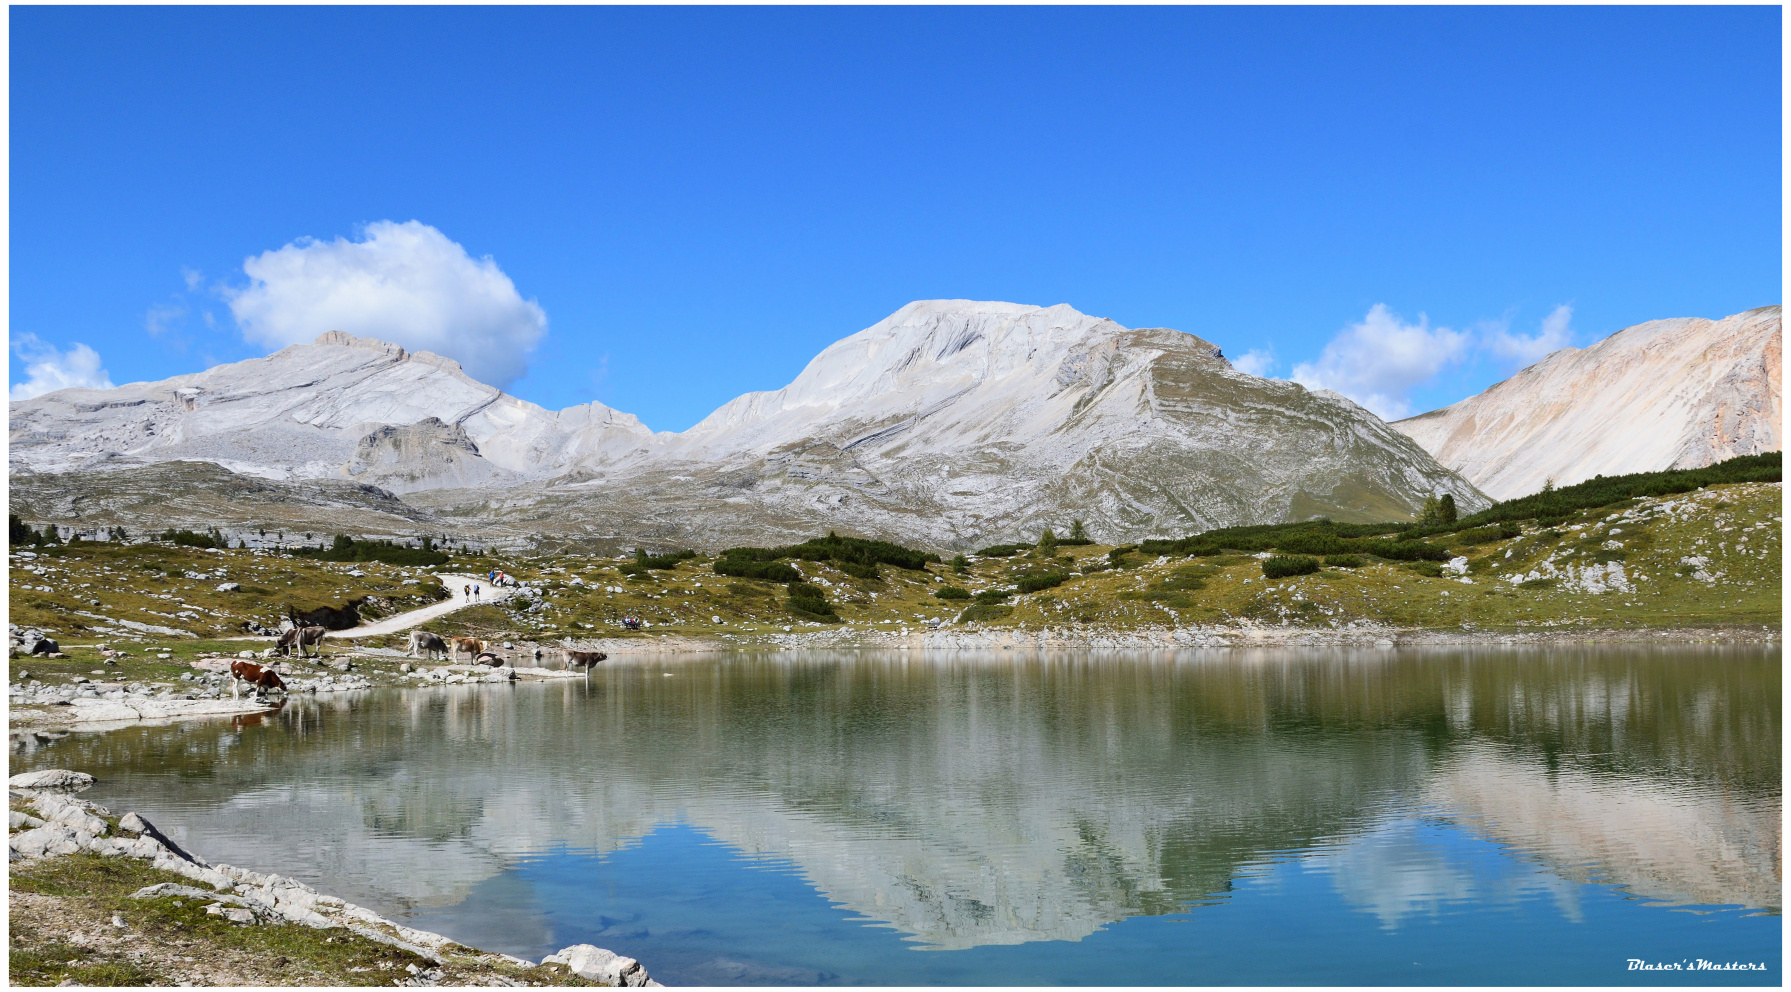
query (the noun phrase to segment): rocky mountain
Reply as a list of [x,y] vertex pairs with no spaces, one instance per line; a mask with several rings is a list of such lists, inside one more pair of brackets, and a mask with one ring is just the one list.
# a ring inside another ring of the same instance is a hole
[[[271,483],[334,479],[400,494],[425,528],[506,535],[677,541],[704,547],[837,528],[956,549],[1024,536],[1082,518],[1098,538],[1116,540],[1291,518],[1386,519],[1409,516],[1429,493],[1451,491],[1465,510],[1487,505],[1482,495],[1405,436],[1338,394],[1239,373],[1212,343],[1169,329],[1130,329],[1069,307],[923,300],[827,348],[781,391],[742,395],[683,433],[652,433],[635,418],[595,403],[552,412],[474,381],[449,360],[335,332],[270,356],[159,382],[99,390],[68,389],[11,405],[11,470],[15,492],[76,506],[101,475],[176,462],[205,462]],[[87,504],[104,515],[124,505],[95,498]]]
[[1781,450],[1782,308],[1772,305],[1717,320],[1687,318],[1652,321],[1627,328],[1585,349],[1563,348],[1477,396],[1393,424],[1494,499],[1513,498],[1539,491],[1551,478],[1558,487],[1602,475],[1701,467],[1735,456]]

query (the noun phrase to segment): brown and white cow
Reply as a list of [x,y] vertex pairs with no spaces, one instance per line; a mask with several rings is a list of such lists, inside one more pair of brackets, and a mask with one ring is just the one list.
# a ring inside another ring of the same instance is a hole
[[257,697],[268,691],[276,688],[285,693],[287,688],[272,666],[265,667],[246,661],[236,661],[231,663],[230,670],[233,698],[238,698],[238,680],[248,683],[254,690]]
[[413,630],[409,636],[408,648],[406,654],[411,657],[432,657],[439,652],[445,659],[449,653],[449,646],[440,636],[427,631]]
[[304,649],[306,645],[313,645],[315,656],[321,657],[323,640],[327,629],[321,626],[298,626],[283,632],[277,640],[275,646],[278,653],[282,656],[288,656],[295,647],[300,658],[305,656]]
[[456,637],[451,639],[450,660],[457,659],[459,652],[465,650],[470,658],[475,658],[480,654],[486,652],[489,646],[488,642],[480,639],[469,637]]

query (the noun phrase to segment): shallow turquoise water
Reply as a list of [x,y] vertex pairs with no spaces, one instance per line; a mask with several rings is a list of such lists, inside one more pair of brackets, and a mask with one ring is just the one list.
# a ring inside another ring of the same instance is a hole
[[[533,957],[584,941],[638,957],[667,984],[1775,984],[1781,975],[1779,652],[1775,649],[1601,649],[1450,652],[1210,652],[1175,656],[931,657],[888,655],[764,655],[605,665],[588,683],[456,688],[296,700],[270,719],[84,734],[13,758],[13,768],[72,766],[101,776],[94,799],[143,812],[207,858],[280,872],[473,945]],[[1765,972],[1630,971],[1628,959],[1763,963]]]

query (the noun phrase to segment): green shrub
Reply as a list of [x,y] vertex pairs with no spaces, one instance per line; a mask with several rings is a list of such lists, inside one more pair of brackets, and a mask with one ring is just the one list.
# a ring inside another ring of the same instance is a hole
[[1107,555],[1109,563],[1116,568],[1126,568],[1135,567],[1137,563],[1128,563],[1125,556],[1140,549],[1140,545],[1123,545],[1110,550]]
[[1275,549],[1288,554],[1316,556],[1345,554],[1350,552],[1353,543],[1331,532],[1313,531],[1294,534],[1275,543]]
[[1313,573],[1319,571],[1319,561],[1315,558],[1304,556],[1281,556],[1277,555],[1263,560],[1261,566],[1264,576],[1268,578],[1275,579]]
[[993,604],[979,604],[968,607],[960,613],[957,622],[978,622],[998,620],[1012,614],[1012,607]]
[[[202,548],[224,548],[227,542],[214,532],[203,534],[184,529],[178,530],[169,528],[160,536],[160,540],[180,546]],[[54,529],[46,526],[46,543],[54,534]],[[347,539],[338,537],[338,541]]]
[[784,583],[798,583],[803,581],[803,575],[792,566],[782,561],[760,561],[739,557],[730,557],[725,554],[714,561],[713,568],[716,575],[758,579]]
[[969,570],[969,564],[966,556],[959,554],[952,559],[950,564],[954,573],[959,574],[966,574]]
[[[941,560],[938,555],[904,547],[883,541],[841,537],[830,532],[825,538],[815,538],[800,544],[781,547],[742,547],[727,549],[717,560],[718,565],[724,560],[735,563],[770,562],[791,558],[819,562],[830,561],[841,567],[851,564],[862,568],[885,564],[908,570],[924,570],[927,565]],[[745,574],[729,570],[718,574]],[[730,564],[729,569],[741,566]]]
[[1047,528],[1042,533],[1036,546],[1042,556],[1047,557],[1055,556],[1058,545],[1058,539],[1052,530]]
[[1011,591],[991,589],[976,593],[973,597],[977,604],[988,605],[994,605],[999,604],[1012,596]]
[[1032,593],[1055,587],[1067,580],[1068,576],[1061,573],[1039,573],[1020,577],[1017,583],[1019,593]]
[[1506,525],[1481,527],[1458,532],[1450,539],[1450,543],[1463,546],[1477,545],[1497,540],[1511,539],[1520,536],[1522,532],[1521,528],[1515,525],[1507,524]]
[[1446,549],[1418,540],[1377,540],[1361,542],[1360,549],[1381,558],[1402,561],[1424,561],[1443,562],[1449,560],[1452,556]]
[[814,619],[826,622],[839,622],[840,619],[819,588],[805,583],[791,583],[788,587],[788,596],[787,605],[789,610],[803,619]]
[[1558,579],[1545,577],[1528,580],[1518,584],[1520,588],[1543,588],[1555,586]]
[[[431,566],[448,562],[448,555],[434,549],[432,538],[422,538],[421,547],[399,545],[389,540],[371,541],[359,541],[338,534],[329,548],[301,549],[291,553],[295,556],[315,560],[339,562],[368,562],[375,561],[404,566]],[[175,543],[183,543],[176,536]]]
[[848,575],[856,578],[870,580],[880,580],[881,576],[875,564],[861,564],[854,562],[844,561],[835,563],[840,569]]
[[1342,554],[1324,556],[1323,564],[1328,567],[1350,569],[1361,568],[1365,562],[1361,556],[1352,554]]
[[669,570],[677,568],[682,562],[696,557],[696,552],[688,549],[657,556],[650,555],[643,549],[637,549],[634,565],[637,570]]
[[1434,561],[1420,560],[1408,562],[1401,567],[1418,574],[1429,577],[1438,578],[1442,577],[1442,565]]
[[948,585],[935,590],[934,596],[941,600],[967,600],[971,598],[971,594],[966,590],[960,587]]

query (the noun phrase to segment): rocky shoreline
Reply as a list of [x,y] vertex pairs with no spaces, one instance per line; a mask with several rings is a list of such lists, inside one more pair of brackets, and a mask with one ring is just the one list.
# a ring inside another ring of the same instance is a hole
[[130,898],[204,900],[206,914],[243,926],[296,925],[321,930],[346,930],[358,936],[402,951],[432,964],[433,968],[410,968],[409,977],[395,984],[440,985],[441,969],[452,958],[525,970],[555,964],[587,982],[618,987],[658,987],[636,960],[585,944],[573,945],[545,958],[539,965],[513,956],[476,951],[439,934],[408,928],[370,910],[322,893],[293,879],[224,864],[213,865],[179,847],[135,811],[114,817],[110,810],[70,794],[93,785],[93,776],[61,768],[13,775],[9,781],[9,864],[80,854],[147,861],[153,868],[197,882],[202,888],[168,881],[140,888]]
[[1550,628],[1518,631],[1444,630],[1363,624],[1336,629],[1241,624],[1150,628],[1122,631],[1067,627],[1031,630],[999,628],[960,630],[946,628],[897,632],[845,629],[745,637],[724,634],[715,637],[607,638],[580,641],[581,647],[605,651],[614,657],[714,653],[736,650],[907,650],[933,652],[1009,650],[1075,650],[1153,651],[1207,648],[1325,647],[1344,648],[1382,648],[1664,643],[1775,643],[1783,637],[1780,627],[1737,626],[1702,628]]

